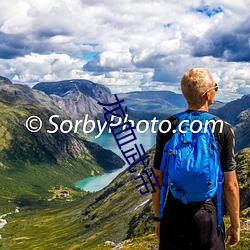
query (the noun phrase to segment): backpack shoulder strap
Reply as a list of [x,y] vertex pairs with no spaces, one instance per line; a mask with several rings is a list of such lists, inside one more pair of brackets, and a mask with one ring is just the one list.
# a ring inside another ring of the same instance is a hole
[[177,117],[179,120],[180,121],[184,120],[189,114],[187,113],[189,112],[184,111],[179,113],[178,113],[173,116]]
[[[180,121],[185,119],[188,115],[192,113],[191,111],[191,113],[189,113],[186,111],[182,112],[181,112],[174,115],[176,117],[180,120]],[[205,120],[210,120],[214,118],[218,118],[217,116],[212,114],[208,112],[205,112],[201,114],[203,118],[207,119]],[[193,111],[193,112],[197,112],[198,111]]]
[[[220,164],[219,167],[218,180],[217,193],[217,197],[216,201],[217,209],[217,225],[222,231],[222,232],[224,231],[222,225],[222,189],[223,175]],[[218,118],[218,117],[210,113],[206,112],[202,114],[204,119],[209,120],[216,118]]]
[[202,117],[206,120],[210,120],[214,118],[217,118],[217,116],[212,114],[208,112],[204,112],[203,114],[202,112]]

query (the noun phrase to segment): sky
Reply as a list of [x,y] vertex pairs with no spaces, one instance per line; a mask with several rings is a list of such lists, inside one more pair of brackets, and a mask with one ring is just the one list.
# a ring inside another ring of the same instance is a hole
[[170,90],[180,94],[180,80],[184,73],[194,67],[207,67],[220,87],[216,99],[227,102],[250,93],[250,0],[214,0],[206,1],[192,0],[188,1],[166,0],[100,0],[9,0],[0,2],[0,75],[7,77],[15,83],[25,84],[32,86],[39,82],[46,81],[56,81],[68,79],[85,79],[105,85],[111,89],[112,93],[128,92],[133,91]]

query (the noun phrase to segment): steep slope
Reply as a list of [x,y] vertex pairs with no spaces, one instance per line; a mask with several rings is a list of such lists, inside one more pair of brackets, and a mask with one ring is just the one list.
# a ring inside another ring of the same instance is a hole
[[0,76],[0,84],[13,84],[9,79],[2,76]]
[[[112,240],[117,243],[128,237],[128,232],[130,228],[130,221],[136,216],[140,216],[143,212],[144,205],[150,208],[146,215],[146,224],[141,233],[148,230],[153,230],[151,207],[150,194],[141,195],[139,191],[135,186],[140,184],[140,180],[132,180],[139,173],[131,174],[127,170],[118,176],[111,184],[102,191],[86,195],[81,200],[77,199],[71,202],[63,202],[55,201],[48,203],[44,203],[38,206],[36,204],[29,208],[21,208],[20,213],[7,217],[8,223],[0,232],[3,238],[1,242],[3,247],[13,249],[55,249],[61,250],[65,249],[88,249],[92,246],[96,246],[106,240]],[[142,169],[142,166],[137,165],[135,169]],[[150,157],[152,162],[153,151],[151,150]]]
[[250,147],[250,108],[248,108],[240,113],[237,118],[236,121],[237,123],[235,127],[236,144],[235,148],[236,152],[237,152],[242,149],[248,147]]
[[242,98],[232,101],[228,103],[222,107],[216,110],[214,113],[220,117],[234,126],[238,123],[237,121],[237,117],[239,116],[241,112],[250,108],[250,94],[248,95],[246,95],[242,96]]
[[56,102],[57,106],[66,112],[71,118],[76,119],[82,119],[87,113],[89,116],[89,118],[93,118],[103,120],[103,116],[102,107],[96,103],[99,101],[106,103],[114,102],[114,98],[109,89],[103,85],[94,83],[87,80],[74,79],[72,80],[68,80],[56,82],[43,82],[39,83],[32,88],[38,90],[45,92],[48,95]]
[[[142,180],[134,180],[134,177],[138,176],[143,168],[142,164],[137,164],[134,168],[138,172],[132,174],[127,171],[125,171],[118,176],[110,185],[100,192],[93,202],[84,208],[83,213],[83,222],[93,233],[98,227],[98,234],[92,235],[91,240],[87,242],[86,247],[97,245],[106,240],[110,240],[116,243],[120,241],[121,238],[126,239],[141,236],[154,231],[154,224],[152,220],[153,212],[152,208],[151,193],[141,195],[135,186],[140,184]],[[249,208],[250,192],[249,188],[250,184],[249,181],[250,155],[249,153],[250,147],[239,152],[236,156],[238,167],[237,169],[241,195],[241,210]],[[153,162],[154,148],[148,151],[151,162],[149,168]],[[145,192],[145,187],[141,189]]]
[[[134,168],[138,172],[131,174],[127,169],[122,173],[109,185],[101,191],[84,196],[81,200],[57,204],[58,203],[43,204],[42,207],[35,207],[31,210],[25,209],[20,213],[9,218],[9,223],[4,227],[4,231],[0,232],[3,236],[2,242],[4,247],[7,246],[14,249],[35,249],[35,247],[59,250],[74,249],[112,249],[104,246],[106,240],[115,242],[116,244],[126,239],[142,236],[146,234],[154,232],[153,212],[150,192],[142,196],[136,186],[141,184],[141,180],[134,180],[144,167],[139,163]],[[249,149],[244,149],[236,157],[238,164],[238,174],[242,196],[241,199],[242,209],[249,207],[249,176],[250,158]],[[146,153],[150,155],[150,163],[147,170],[152,166],[154,150],[153,148]],[[249,237],[249,233],[245,235],[243,231],[241,246],[246,246],[244,239]],[[145,238],[137,239],[138,243],[143,242]],[[145,191],[145,187],[140,190]],[[153,244],[157,244],[156,239]],[[13,234],[13,228],[16,229]],[[129,249],[130,244],[127,244]]]
[[222,107],[215,110],[211,110],[211,114],[212,113],[223,119],[228,122],[234,127],[236,143],[235,152],[237,152],[242,149],[250,146],[250,118],[249,114],[250,106],[250,95],[246,95],[241,98],[228,103]]
[[[93,143],[85,141],[83,137],[76,137],[69,133],[63,133],[59,131],[53,134],[47,133],[47,130],[53,130],[54,128],[48,121],[50,116],[55,114],[60,115],[60,119],[55,120],[56,124],[60,125],[63,119],[68,118],[64,112],[58,109],[50,97],[39,91],[33,90],[27,86],[12,84],[0,84],[0,181],[3,192],[0,198],[0,212],[8,210],[10,206],[20,205],[23,201],[36,202],[40,199],[46,199],[53,195],[48,191],[54,186],[64,186],[74,188],[74,183],[86,177],[91,176],[91,173],[99,174],[103,172],[122,167],[124,163],[122,159],[110,151],[103,148]],[[31,116],[39,116],[43,123],[42,129],[36,133],[29,132],[25,126],[26,119]]]

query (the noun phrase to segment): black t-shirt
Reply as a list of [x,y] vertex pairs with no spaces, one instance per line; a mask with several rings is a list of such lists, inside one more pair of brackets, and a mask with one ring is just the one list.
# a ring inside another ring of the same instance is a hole
[[[235,170],[236,166],[234,155],[234,148],[235,144],[234,133],[232,126],[226,122],[218,118],[213,119],[216,121],[220,120],[223,123],[217,122],[215,127],[214,134],[217,144],[220,149],[220,158],[222,171],[225,172]],[[173,132],[172,132],[176,127],[179,121],[177,117],[173,116],[167,118],[172,124],[170,131],[166,133],[162,133],[158,130],[156,141],[156,145],[154,161],[154,168],[159,170],[160,168],[163,151],[166,142],[172,138]],[[162,131],[167,131],[169,124],[164,122],[162,126]],[[192,112],[192,110],[187,110],[188,113]],[[199,111],[202,112],[204,111]],[[222,125],[222,130],[221,128]]]

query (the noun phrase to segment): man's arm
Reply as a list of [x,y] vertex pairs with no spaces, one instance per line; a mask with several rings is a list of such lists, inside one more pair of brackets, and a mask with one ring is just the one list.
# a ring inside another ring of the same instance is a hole
[[[158,169],[160,169],[161,161],[162,159],[164,146],[167,141],[171,138],[173,134],[171,129],[169,132],[162,134],[158,129],[158,132],[156,138],[156,143],[154,159],[154,164],[153,164],[155,176],[159,176],[158,181],[160,185],[161,186],[162,186],[163,180],[163,172]],[[156,192],[152,194],[152,199],[154,211],[154,216],[158,218],[158,214],[160,205],[160,191],[158,187],[157,185]],[[172,129],[175,129],[175,127],[178,121],[176,117],[172,116],[166,119],[171,122],[172,126]],[[157,221],[155,225],[155,230],[158,237],[159,239],[160,237],[160,221]],[[163,123],[162,128],[163,131],[167,131],[168,129],[169,124],[167,123]],[[153,183],[157,183],[156,182],[153,178]]]
[[231,247],[236,246],[239,241],[240,237],[240,225],[239,214],[240,208],[239,201],[239,188],[236,176],[236,171],[234,170],[235,171],[224,172],[224,178],[223,189],[224,197],[227,209],[230,217],[231,225],[227,230],[226,233],[226,239],[230,239],[226,245],[227,249]]
[[[160,204],[160,190],[157,185],[156,189],[155,187],[156,192],[152,193],[152,197],[154,213],[154,217],[158,217],[158,215]],[[161,186],[162,186],[163,178],[163,172],[159,170],[155,169],[154,170],[155,176],[159,176],[158,181],[160,185]],[[160,238],[160,222],[156,222],[155,229],[156,235],[157,233],[158,238]],[[153,183],[156,183],[155,179],[153,179]]]
[[[152,194],[152,198],[154,211],[154,216],[157,217],[158,217],[158,213],[160,205],[160,190],[157,185],[156,192]],[[159,177],[158,181],[160,185],[161,187],[162,185],[163,174],[162,171],[155,169],[154,168],[154,172],[156,176],[160,176]],[[154,181],[153,179],[153,183],[156,183],[155,179]]]

